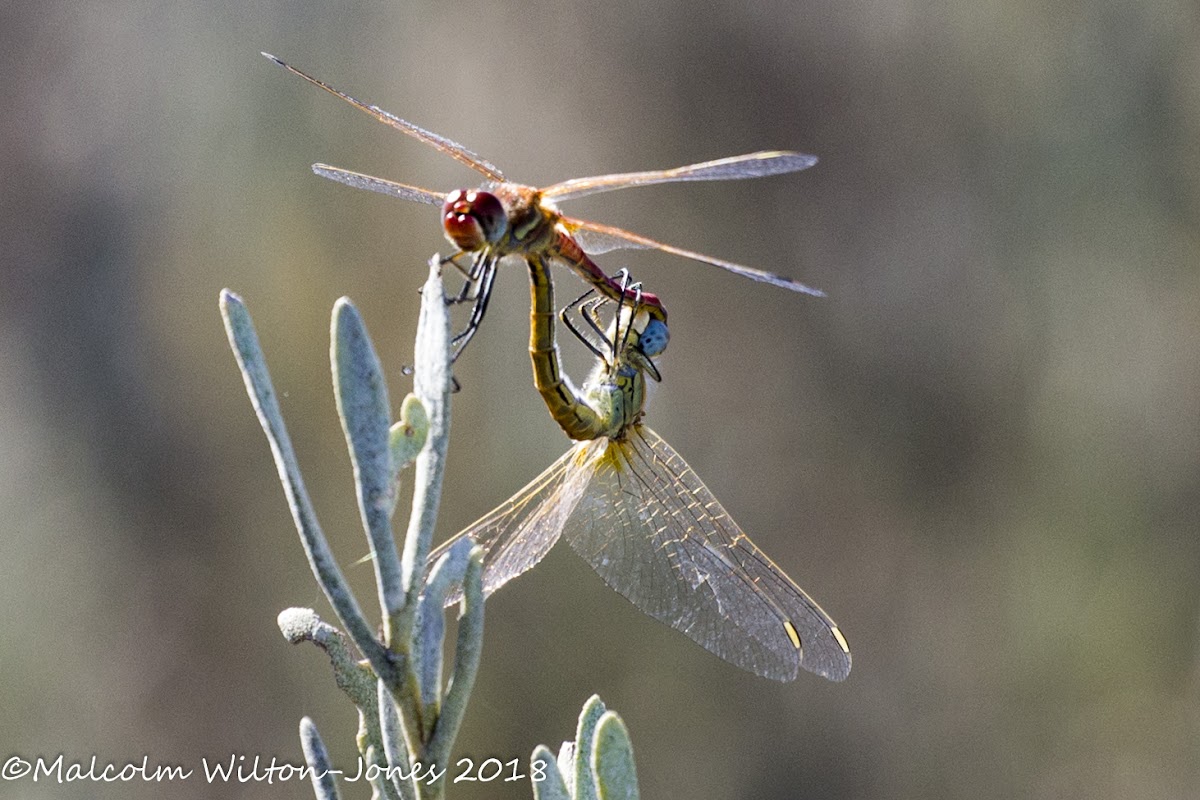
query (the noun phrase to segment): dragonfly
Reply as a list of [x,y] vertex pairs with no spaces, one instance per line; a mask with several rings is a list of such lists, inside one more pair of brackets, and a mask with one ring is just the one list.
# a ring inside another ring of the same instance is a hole
[[[795,172],[814,166],[817,157],[789,151],[763,151],[668,169],[570,179],[541,189],[508,181],[498,167],[459,144],[374,106],[360,101],[266,52],[264,57],[384,123],[428,145],[479,173],[486,183],[480,188],[439,192],[319,163],[311,167],[316,174],[353,187],[377,192],[410,201],[441,206],[443,233],[458,251],[447,259],[464,271],[467,281],[456,302],[472,302],[472,309],[465,329],[454,338],[459,354],[477,331],[486,311],[499,261],[507,256],[564,263],[605,297],[621,299],[619,282],[605,273],[590,257],[619,249],[654,249],[708,264],[760,282],[815,296],[824,296],[823,292],[791,278],[683,249],[613,226],[565,216],[558,211],[557,203],[622,188],[674,182],[746,179]],[[666,310],[657,295],[642,291],[640,298],[646,313],[662,322],[666,322]],[[459,257],[467,258],[467,266],[459,265]]]
[[[549,468],[505,502],[437,548],[430,556],[431,565],[460,538],[471,537],[484,551],[483,590],[486,596],[537,564],[562,537],[609,585],[648,615],[675,628],[717,656],[749,672],[783,682],[795,679],[800,667],[837,682],[847,678],[852,663],[847,641],[833,620],[767,556],[756,547],[680,455],[643,422],[646,379],[661,379],[652,358],[666,349],[665,323],[650,316],[639,333],[634,322],[642,316],[635,285],[622,284],[611,325],[605,327],[598,310],[610,298],[579,299],[563,310],[559,318],[599,359],[582,392],[575,389],[559,367],[555,340],[552,285],[546,269],[531,267],[531,351],[536,383],[554,419],[576,443]],[[585,325],[573,323],[567,313],[576,305]]]

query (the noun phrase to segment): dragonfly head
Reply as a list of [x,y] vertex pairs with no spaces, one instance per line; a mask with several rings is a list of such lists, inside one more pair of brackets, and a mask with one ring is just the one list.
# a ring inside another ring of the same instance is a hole
[[446,237],[463,251],[472,252],[499,241],[504,235],[507,225],[507,215],[501,202],[494,194],[479,190],[455,190],[448,195],[443,206],[443,225]]
[[[633,288],[636,298],[631,305],[626,305],[625,300],[628,295],[628,288],[622,285],[621,300],[606,337],[610,346],[615,368],[627,375],[637,372],[644,373],[658,383],[662,378],[652,359],[662,354],[669,343],[669,329],[664,319],[651,315],[641,303],[643,295],[638,283]],[[646,320],[640,332],[635,325],[642,319]]]
[[669,336],[665,323],[652,319],[640,333],[635,329],[630,329],[631,337],[622,344],[618,341],[614,343],[622,349],[616,360],[618,368],[629,374],[636,372],[643,373],[656,382],[661,382],[661,374],[652,359],[664,352]]

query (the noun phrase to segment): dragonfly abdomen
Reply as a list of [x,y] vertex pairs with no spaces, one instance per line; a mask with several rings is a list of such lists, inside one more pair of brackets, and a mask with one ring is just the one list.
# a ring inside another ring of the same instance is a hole
[[584,280],[594,286],[600,293],[614,301],[637,302],[640,310],[644,310],[651,318],[666,323],[667,313],[658,296],[648,292],[637,292],[606,273],[588,256],[564,226],[560,224],[555,227],[555,236],[552,247],[553,254],[574,271]]
[[528,257],[527,262],[530,274],[531,307],[530,352],[535,386],[541,395],[550,414],[555,421],[571,439],[579,441],[594,439],[606,434],[607,428],[595,409],[580,400],[575,389],[561,372],[555,335],[554,320],[555,316],[553,287],[546,262],[540,257]]

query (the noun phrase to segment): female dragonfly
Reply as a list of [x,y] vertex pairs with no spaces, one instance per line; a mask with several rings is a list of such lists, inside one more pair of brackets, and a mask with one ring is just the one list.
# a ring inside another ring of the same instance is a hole
[[576,391],[559,369],[554,331],[552,286],[546,268],[531,264],[531,355],[537,385],[553,417],[576,444],[529,485],[431,553],[431,564],[460,537],[472,537],[484,551],[483,590],[487,595],[539,562],[562,535],[609,585],[649,615],[681,631],[714,654],[750,672],[780,681],[794,680],[800,667],[835,681],[846,679],[852,663],[847,642],[833,620],[749,539],[703,483],[672,447],[642,423],[646,377],[660,379],[652,358],[666,347],[665,324],[651,317],[640,334],[633,326],[639,310],[637,288],[621,281],[617,309],[607,333],[597,310],[608,298],[593,299],[579,308],[591,336],[567,315],[584,297],[562,311],[562,320],[601,360],[582,393]]
[[[459,250],[449,261],[465,255],[469,260],[467,283],[457,300],[473,302],[469,323],[456,340],[460,353],[479,326],[487,306],[498,262],[509,254],[527,260],[554,260],[567,265],[604,295],[616,300],[620,297],[620,286],[589,257],[618,249],[656,249],[715,266],[758,281],[820,297],[825,294],[793,279],[676,247],[619,228],[564,216],[556,210],[559,202],[626,187],[673,182],[741,179],[788,173],[805,169],[816,163],[816,157],[793,152],[764,151],[670,169],[572,179],[541,189],[509,182],[496,167],[459,144],[348,95],[269,54],[262,55],[309,82],[337,96],[380,121],[431,146],[481,174],[486,182],[483,188],[438,192],[318,163],[311,167],[316,174],[355,187],[441,207],[444,234]],[[665,323],[666,312],[657,296],[643,292],[640,299],[647,313]]]

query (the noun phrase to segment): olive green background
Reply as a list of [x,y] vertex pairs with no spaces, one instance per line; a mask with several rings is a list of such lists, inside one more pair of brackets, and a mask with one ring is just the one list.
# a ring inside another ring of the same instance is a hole
[[[837,619],[854,650],[853,674],[837,686],[807,674],[784,686],[741,673],[635,611],[565,548],[489,601],[485,657],[458,753],[507,760],[570,737],[580,705],[595,691],[629,723],[644,798],[1182,798],[1200,795],[1200,12],[1188,1],[772,2],[248,3],[49,2],[8,5],[0,23],[0,621],[0,755],[185,765],[198,776],[173,786],[0,783],[0,797],[291,798],[311,796],[307,783],[205,785],[198,759],[260,754],[298,762],[297,720],[313,715],[341,766],[352,770],[354,718],[316,649],[288,647],[274,625],[281,608],[307,605],[332,618],[306,564],[216,312],[221,287],[241,292],[254,315],[325,530],[368,606],[374,597],[350,477],[328,380],[328,311],[341,294],[359,303],[400,401],[426,259],[445,244],[436,210],[324,182],[307,169],[316,160],[443,190],[476,183],[470,171],[290,76],[258,55],[265,48],[358,96],[468,145],[526,183],[672,166],[766,148],[798,149],[822,157],[812,171],[756,181],[643,188],[576,202],[567,211],[798,278],[828,291],[823,301],[789,294],[662,254],[608,254],[604,268],[631,267],[670,307],[673,339],[647,422],[678,449],[751,536]],[[502,501],[567,448],[529,383],[526,276],[505,265],[482,333],[461,361],[441,532],[446,537]],[[525,781],[452,787],[450,798],[529,798]],[[583,289],[566,271],[557,274],[562,301]],[[588,360],[572,347],[567,365],[581,379]]]

